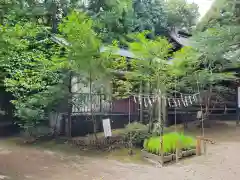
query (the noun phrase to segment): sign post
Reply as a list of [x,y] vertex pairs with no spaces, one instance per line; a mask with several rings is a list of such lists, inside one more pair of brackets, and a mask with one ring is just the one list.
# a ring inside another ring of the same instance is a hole
[[111,127],[111,123],[109,118],[107,119],[103,119],[102,121],[104,133],[105,137],[111,137],[112,136]]
[[197,119],[200,120],[201,120],[202,116],[202,111],[198,111],[197,114]]

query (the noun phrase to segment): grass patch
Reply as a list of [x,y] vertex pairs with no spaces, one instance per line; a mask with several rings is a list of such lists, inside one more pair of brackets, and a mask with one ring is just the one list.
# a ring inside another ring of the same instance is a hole
[[134,148],[133,150],[134,154],[130,156],[128,153],[129,153],[129,149],[125,148],[117,149],[112,150],[112,151],[91,150],[85,149],[87,150],[81,150],[75,146],[69,145],[71,144],[65,144],[60,142],[52,141],[48,141],[50,142],[39,143],[32,145],[38,148],[48,149],[49,150],[57,152],[62,152],[66,154],[77,155],[89,157],[102,158],[116,160],[123,162],[128,162],[128,163],[132,162],[137,163],[145,163],[145,162],[142,158],[141,153],[141,149]]
[[122,162],[131,163],[138,163],[143,164],[144,162],[144,164],[148,163],[147,161],[142,158],[141,149],[136,149],[138,148],[133,149],[133,155],[129,155],[129,149],[125,148],[121,148],[123,149],[119,149],[109,152],[106,157],[110,159],[114,159]]
[[91,150],[86,149],[86,150],[79,149],[79,148],[73,145],[66,143],[66,141],[62,140],[54,140],[42,142],[39,141],[35,143],[31,144],[25,144],[23,143],[23,139],[20,137],[16,137],[12,138],[7,138],[0,140],[0,146],[11,148],[32,148],[42,150],[48,150],[53,152],[62,153],[65,155],[75,156],[75,155],[88,157],[95,158],[99,158],[110,159],[120,161],[126,163],[139,163],[137,164],[149,163],[143,159],[141,155],[141,149],[135,148],[133,148],[133,155],[129,156],[129,149],[125,148],[117,149],[111,151]]

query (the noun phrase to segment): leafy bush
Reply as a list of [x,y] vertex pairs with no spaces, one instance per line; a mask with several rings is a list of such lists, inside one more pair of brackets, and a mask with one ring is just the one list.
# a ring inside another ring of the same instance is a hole
[[[163,151],[165,154],[174,153],[176,150],[176,144],[178,140],[180,148],[181,149],[183,150],[190,149],[196,146],[196,140],[193,138],[189,136],[185,136],[184,134],[174,133],[168,133],[163,136]],[[144,149],[154,154],[160,154],[160,138],[159,136],[155,136],[148,139],[145,139],[144,144]]]
[[148,132],[148,126],[140,123],[135,122],[130,124],[129,124],[125,127],[123,136],[124,136],[125,141],[129,142],[130,140],[133,145],[138,147],[142,147],[145,139],[150,137],[153,135]]
[[38,126],[34,127],[30,127],[26,129],[26,127],[21,133],[21,135],[25,138],[33,138],[46,137],[52,135],[54,133],[52,128],[50,128],[46,126]]

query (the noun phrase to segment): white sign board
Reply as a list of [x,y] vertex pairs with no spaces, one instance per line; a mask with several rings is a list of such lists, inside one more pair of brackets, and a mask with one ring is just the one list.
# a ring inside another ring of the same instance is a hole
[[111,128],[111,124],[110,119],[103,119],[102,121],[104,133],[105,137],[111,137],[112,135]]
[[197,114],[197,119],[203,118],[202,117],[202,111],[198,111]]
[[240,108],[240,87],[238,87],[238,108]]

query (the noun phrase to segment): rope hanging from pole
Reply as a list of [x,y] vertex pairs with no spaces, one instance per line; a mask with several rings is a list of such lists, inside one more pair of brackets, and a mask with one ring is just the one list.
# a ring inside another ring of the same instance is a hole
[[[199,96],[199,93],[194,94],[190,95],[185,95],[181,94],[180,97],[177,97],[175,92],[175,95],[172,97],[167,97],[166,99],[168,107],[173,108],[177,107],[175,108],[187,107],[194,104],[198,102],[198,100],[197,96]],[[144,105],[144,107],[152,107],[154,103],[155,103],[158,98],[156,95],[144,94],[139,94],[137,95],[133,94],[134,102],[139,104],[140,105]],[[164,98],[166,97],[162,97],[160,98]],[[142,97],[142,101],[141,99]]]

